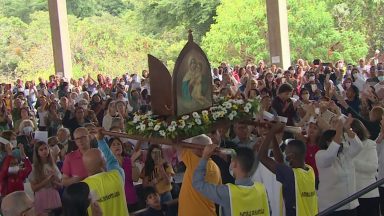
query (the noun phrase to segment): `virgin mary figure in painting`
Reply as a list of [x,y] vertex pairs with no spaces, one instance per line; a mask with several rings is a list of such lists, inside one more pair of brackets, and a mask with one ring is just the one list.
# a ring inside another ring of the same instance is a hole
[[209,102],[203,94],[202,83],[203,79],[201,78],[203,77],[202,70],[202,63],[200,62],[196,62],[196,60],[193,56],[190,60],[189,65],[189,70],[185,75],[182,82],[182,96],[184,101],[185,99],[185,102],[196,102],[202,105],[209,103]]

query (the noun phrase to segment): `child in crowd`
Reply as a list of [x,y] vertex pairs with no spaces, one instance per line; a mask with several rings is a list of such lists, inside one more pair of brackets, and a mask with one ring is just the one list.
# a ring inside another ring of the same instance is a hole
[[22,160],[22,165],[16,156],[12,151],[11,144],[4,144],[7,155],[4,160],[1,167],[0,173],[1,191],[1,195],[4,196],[11,193],[15,191],[23,191],[24,187],[23,183],[30,173],[32,169],[31,163],[28,158],[25,154],[24,150],[23,145],[19,144],[19,149]]
[[61,203],[60,196],[57,189],[61,187],[61,174],[59,170],[53,160],[48,144],[42,141],[40,141],[35,144],[34,149],[34,153],[33,168],[32,172],[29,177],[29,181],[31,182],[31,187],[35,195],[35,210],[37,214],[44,213],[48,211],[56,209],[61,207]]
[[160,200],[160,196],[156,191],[154,187],[147,187],[145,188],[144,189],[144,196],[146,204],[148,208],[146,212],[145,211],[144,216],[165,216],[164,211],[161,205]]
[[172,200],[171,191],[172,187],[171,183],[172,177],[175,174],[171,166],[165,161],[162,150],[160,146],[152,143],[148,150],[146,161],[140,177],[143,179],[143,187],[150,186],[155,187],[158,194],[160,194],[161,202],[162,203]]

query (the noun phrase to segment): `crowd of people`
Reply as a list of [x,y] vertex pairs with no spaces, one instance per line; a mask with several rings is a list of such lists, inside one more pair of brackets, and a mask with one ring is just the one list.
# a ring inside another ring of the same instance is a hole
[[[213,131],[191,138],[191,142],[207,146],[201,150],[173,147],[106,135],[105,131],[124,132],[128,122],[132,120],[135,113],[145,114],[151,110],[151,96],[148,71],[144,70],[141,75],[128,73],[115,78],[99,74],[95,80],[89,74],[77,80],[68,80],[52,75],[47,81],[40,77],[38,82],[18,80],[14,83],[0,83],[0,186],[2,215],[55,215],[74,216],[99,215],[124,216],[130,214],[152,216],[189,216],[240,215],[306,216],[315,215],[378,180],[384,177],[384,64],[378,60],[379,51],[368,62],[361,58],[358,65],[346,64],[342,59],[333,64],[316,59],[309,63],[301,59],[286,70],[273,65],[267,66],[262,60],[255,64],[249,61],[242,65],[232,66],[225,62],[212,69],[213,98],[260,99],[260,111],[253,120],[255,124],[240,121],[229,125],[224,124]],[[335,211],[332,215],[347,215],[372,216],[384,214],[384,187],[379,187]],[[234,149],[232,154],[223,154],[218,148]],[[177,176],[182,176],[179,182],[175,180]]]

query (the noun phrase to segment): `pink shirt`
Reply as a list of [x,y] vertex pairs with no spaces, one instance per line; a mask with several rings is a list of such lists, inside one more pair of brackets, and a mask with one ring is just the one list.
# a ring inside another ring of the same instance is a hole
[[62,170],[64,175],[71,177],[78,176],[84,178],[88,177],[88,174],[85,168],[82,158],[82,154],[79,149],[78,149],[66,155],[63,166]]

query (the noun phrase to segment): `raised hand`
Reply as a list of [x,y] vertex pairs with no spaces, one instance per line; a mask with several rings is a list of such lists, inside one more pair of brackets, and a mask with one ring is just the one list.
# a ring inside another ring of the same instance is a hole
[[26,156],[23,144],[18,144],[18,147],[20,151],[21,158],[25,159],[26,157]]
[[271,132],[272,132],[276,134],[282,133],[285,127],[285,124],[280,122],[275,122],[277,123],[271,123],[271,130],[270,128]]
[[210,145],[206,145],[203,152],[202,158],[205,159],[209,159],[218,148],[218,146],[214,144],[208,144]]
[[351,114],[349,114],[347,119],[344,125],[344,127],[346,130],[350,130],[351,129],[351,125],[354,119]]

